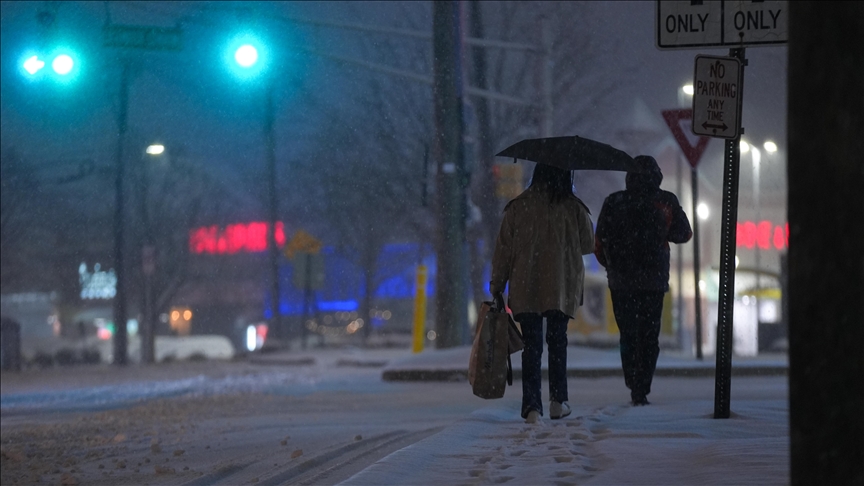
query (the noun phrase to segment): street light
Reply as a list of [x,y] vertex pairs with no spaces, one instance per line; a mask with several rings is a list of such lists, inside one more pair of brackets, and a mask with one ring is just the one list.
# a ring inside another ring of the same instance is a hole
[[679,107],[688,107],[692,106],[692,97],[694,93],[694,89],[692,84],[688,83],[681,86],[677,91]]
[[763,146],[767,153],[773,153],[777,151],[778,150],[777,146],[773,141],[769,140],[765,142],[764,142]]
[[159,144],[152,144],[147,147],[145,152],[150,155],[160,155],[164,152],[165,148],[163,145]]
[[706,203],[699,203],[696,210],[698,218],[702,220],[707,220],[709,216],[710,213],[709,208]]
[[[143,293],[141,319],[141,362],[149,364],[155,362],[155,322],[153,308],[152,283],[152,276],[155,272],[156,260],[155,246],[153,242],[149,208],[149,169],[147,157],[142,157],[139,178],[139,198],[140,204],[139,209],[142,220],[143,237],[141,244],[141,268],[143,280]],[[151,157],[161,156],[166,151],[163,144],[151,144],[145,148],[145,154]]]
[[[267,163],[268,185],[269,226],[268,249],[270,262],[272,314],[270,325],[276,338],[285,337],[281,315],[280,304],[279,261],[280,257],[276,237],[276,230],[278,219],[278,204],[276,184],[275,140],[274,127],[274,73],[268,73],[269,56],[265,44],[252,34],[244,34],[235,38],[226,51],[230,68],[237,77],[247,80],[253,79],[263,75],[263,81],[265,85],[265,115],[264,126]],[[301,342],[305,347],[305,338]]]
[[[740,140],[740,153],[750,153],[753,173],[753,204],[755,212],[755,222],[758,228],[761,219],[760,196],[760,176],[761,152],[756,146]],[[756,283],[757,288],[761,287],[760,269],[761,265],[760,258],[760,247],[757,240],[754,250],[754,263]],[[769,141],[762,145],[771,153],[771,149],[776,150],[776,144]]]
[[[700,360],[703,358],[702,351],[702,331],[701,298],[699,285],[701,260],[700,251],[700,236],[698,220],[703,218],[696,217],[693,222],[693,271],[696,284],[694,291],[694,302],[695,320],[694,324],[696,345],[696,358]],[[677,244],[677,273],[678,277],[677,316],[679,331],[683,333],[684,310],[683,283],[683,246]],[[681,86],[677,91],[679,107],[692,107],[692,98],[694,94],[694,88],[691,82]],[[701,206],[697,208],[698,196],[698,175],[696,166],[691,166],[691,178],[692,210],[699,217]],[[678,157],[677,188],[679,195],[683,189],[682,181],[684,169],[681,154]],[[682,346],[684,341],[682,337]]]
[[[753,196],[755,212],[755,216],[757,227],[761,224],[760,177],[761,153],[759,149],[752,145],[750,148],[753,171]],[[761,269],[760,254],[760,246],[757,241],[755,248],[756,287],[761,289],[760,267]]]

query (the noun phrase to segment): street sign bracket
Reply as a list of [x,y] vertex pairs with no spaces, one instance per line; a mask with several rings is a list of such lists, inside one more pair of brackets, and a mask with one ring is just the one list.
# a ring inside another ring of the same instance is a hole
[[181,51],[183,46],[182,39],[182,27],[165,27],[105,24],[103,28],[103,45],[106,47],[139,49],[144,50],[171,51]]

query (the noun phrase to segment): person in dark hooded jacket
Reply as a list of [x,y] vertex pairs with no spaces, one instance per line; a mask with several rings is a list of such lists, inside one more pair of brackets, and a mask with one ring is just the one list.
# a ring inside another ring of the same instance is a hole
[[595,237],[595,256],[606,269],[615,318],[620,332],[620,351],[626,386],[631,390],[632,405],[646,405],[659,353],[659,335],[664,294],[669,290],[670,243],[685,243],[693,236],[690,223],[677,198],[673,193],[659,189],[663,177],[655,158],[648,156],[637,156],[634,161],[644,168],[644,172],[629,172],[626,177],[626,189],[612,194],[605,199],[598,219]]

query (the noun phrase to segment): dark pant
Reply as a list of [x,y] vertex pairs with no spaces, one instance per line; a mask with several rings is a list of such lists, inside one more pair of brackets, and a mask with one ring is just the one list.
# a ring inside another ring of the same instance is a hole
[[649,394],[659,352],[659,343],[658,339],[661,323],[664,292],[657,291],[611,290],[611,295],[615,317],[620,333],[620,351],[625,384],[631,391],[631,399],[641,398]]
[[[537,410],[542,416],[543,410],[541,395],[541,361],[543,349],[542,320],[544,315],[529,313],[524,313],[516,316],[520,324],[523,336],[524,348],[522,352],[522,380],[523,394],[521,414],[524,419],[531,410]],[[549,349],[548,368],[550,400],[560,402],[568,401],[568,395],[566,371],[567,353],[567,336],[566,332],[569,318],[561,312],[547,314],[547,322],[546,341]]]

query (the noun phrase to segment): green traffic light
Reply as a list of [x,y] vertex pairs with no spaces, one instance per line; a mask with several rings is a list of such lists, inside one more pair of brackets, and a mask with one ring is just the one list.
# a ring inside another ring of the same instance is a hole
[[52,65],[52,69],[58,74],[62,76],[69,74],[72,70],[74,66],[74,61],[70,56],[65,54],[61,54],[54,58]]
[[[25,53],[20,62],[21,74],[33,82],[39,82],[50,79],[59,84],[69,84],[77,78],[81,70],[80,59],[76,51],[66,46],[57,46],[47,51],[30,51]],[[45,69],[50,65],[50,69]]]
[[259,37],[250,33],[243,33],[230,40],[224,52],[224,58],[226,62],[228,70],[233,73],[236,77],[241,79],[251,81],[258,78],[270,68],[270,57],[266,44],[262,42]]
[[237,63],[244,68],[248,68],[254,65],[258,59],[258,53],[256,48],[249,44],[244,44],[236,50],[234,57]]
[[33,76],[38,72],[45,66],[45,62],[39,59],[37,55],[33,55],[25,60],[22,65],[24,69],[29,75]]

